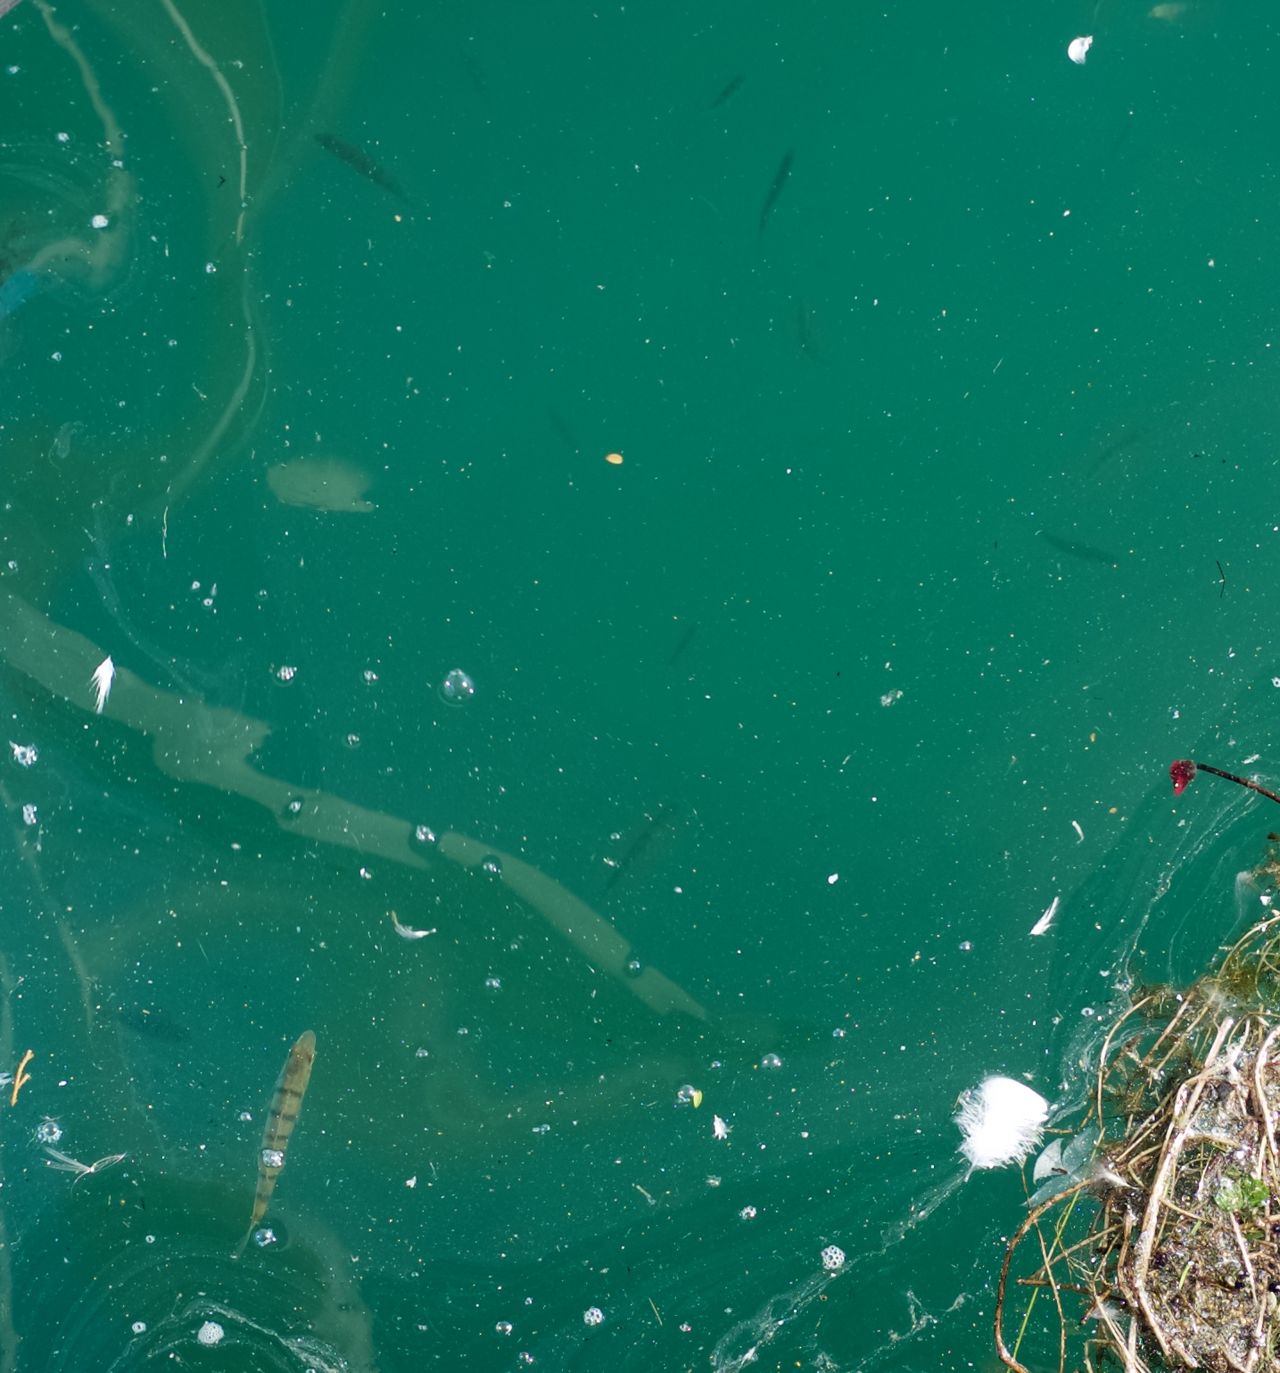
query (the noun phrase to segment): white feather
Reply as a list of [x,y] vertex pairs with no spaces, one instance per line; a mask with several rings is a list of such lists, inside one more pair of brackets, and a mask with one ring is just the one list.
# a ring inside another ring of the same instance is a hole
[[1060,902],[1060,898],[1055,896],[1051,904],[1033,926],[1030,932],[1030,936],[1039,936],[1045,934],[1049,929],[1057,912]]
[[116,670],[110,655],[103,660],[94,671],[91,680],[95,695],[95,709],[98,714],[102,713],[109,697],[113,684]]
[[1048,1103],[1041,1095],[1021,1082],[1002,1076],[991,1076],[961,1096],[955,1121],[965,1138],[960,1148],[974,1168],[985,1169],[1023,1162],[1040,1142],[1048,1113]]

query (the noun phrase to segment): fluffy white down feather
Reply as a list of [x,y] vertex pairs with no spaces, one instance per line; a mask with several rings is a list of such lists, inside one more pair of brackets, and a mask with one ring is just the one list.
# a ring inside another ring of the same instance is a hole
[[1047,1101],[1038,1093],[1021,1082],[1002,1076],[991,1076],[961,1095],[955,1120],[964,1137],[960,1148],[974,1168],[983,1169],[1001,1167],[1011,1163],[1022,1163],[1039,1144],[1049,1109]]

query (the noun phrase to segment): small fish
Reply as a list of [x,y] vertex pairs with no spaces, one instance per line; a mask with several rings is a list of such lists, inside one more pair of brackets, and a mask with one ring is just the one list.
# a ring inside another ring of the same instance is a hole
[[265,1215],[278,1177],[283,1168],[289,1141],[295,1126],[309,1081],[315,1056],[316,1038],[314,1032],[308,1030],[301,1035],[290,1051],[276,1084],[270,1105],[259,1154],[258,1178],[252,1213],[248,1228],[235,1253],[236,1258],[242,1252],[254,1230]]
[[396,197],[406,204],[410,204],[409,199],[395,180],[378,164],[359,148],[331,134],[319,132],[315,136],[315,140],[320,147],[346,164],[354,171]]
[[712,110],[719,108],[734,96],[741,87],[745,79],[743,75],[739,74],[733,77],[724,87],[712,102],[708,108]]
[[1087,543],[1066,539],[1045,531],[1039,531],[1041,537],[1054,548],[1063,553],[1083,561],[1114,567],[1118,566],[1121,560],[1120,556]]
[[114,1017],[121,1025],[138,1034],[162,1043],[173,1044],[187,1042],[192,1036],[188,1028],[172,1015],[159,1008],[129,1005],[112,1010]]
[[644,852],[660,833],[671,826],[678,813],[677,806],[663,801],[652,812],[645,815],[644,823],[626,842],[619,853],[606,859],[606,864],[611,870],[604,887],[606,893],[612,891],[630,867]]
[[788,150],[783,157],[763,203],[759,218],[759,233],[763,235],[769,219],[789,178],[794,160],[794,150]]

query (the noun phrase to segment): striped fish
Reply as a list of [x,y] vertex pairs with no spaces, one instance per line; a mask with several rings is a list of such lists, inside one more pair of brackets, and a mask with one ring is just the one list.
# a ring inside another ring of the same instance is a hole
[[247,1231],[236,1251],[237,1256],[243,1251],[250,1237],[266,1213],[277,1179],[284,1166],[288,1144],[299,1114],[301,1103],[309,1082],[315,1055],[316,1038],[314,1032],[308,1030],[302,1034],[292,1048],[278,1078],[271,1101],[259,1155],[258,1178],[252,1214]]

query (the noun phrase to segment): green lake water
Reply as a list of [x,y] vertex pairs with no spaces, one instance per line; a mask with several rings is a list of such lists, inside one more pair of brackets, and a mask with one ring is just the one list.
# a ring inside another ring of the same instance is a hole
[[[1000,1256],[1026,1205],[1017,1169],[965,1176],[954,1103],[988,1072],[1023,1078],[1061,1109],[1082,1094],[1079,1060],[1129,975],[1188,978],[1254,913],[1268,803],[1206,778],[1175,802],[1166,770],[1181,755],[1275,778],[1280,727],[1277,268],[1276,18],[1268,5],[1197,0],[1164,19],[1127,0],[1063,7],[667,5],[269,6],[238,0],[26,0],[0,21],[0,803],[0,1068],[30,1074],[0,1119],[0,1373],[52,1370],[995,1369],[991,1319]],[[242,1255],[272,1088],[295,1039],[314,1030],[316,1065],[268,1212]],[[126,1155],[87,1176],[49,1168],[48,1145],[83,1163]],[[109,655],[115,684],[99,715],[90,678]],[[1096,36],[1085,66],[1065,54],[1078,34]]]

